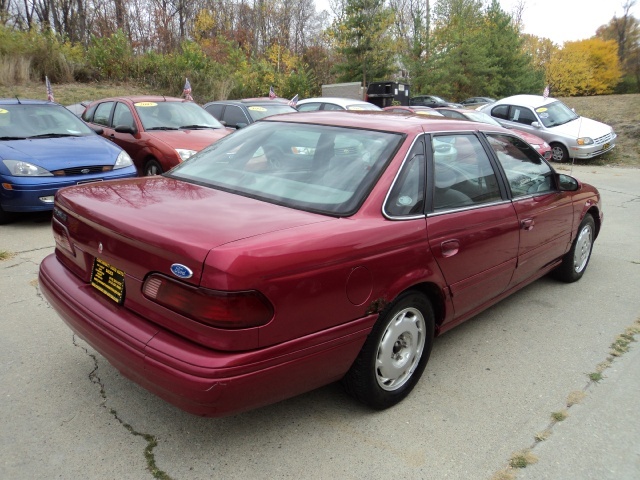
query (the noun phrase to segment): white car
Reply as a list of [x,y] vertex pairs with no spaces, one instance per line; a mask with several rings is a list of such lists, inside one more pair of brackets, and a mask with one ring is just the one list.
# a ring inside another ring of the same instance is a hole
[[614,148],[617,135],[609,125],[577,115],[574,111],[557,99],[534,95],[514,95],[477,109],[488,114],[506,127],[519,129],[535,135],[545,140],[552,147],[552,159],[561,162],[570,158],[579,159],[589,159],[603,154]]
[[371,103],[365,101],[347,98],[329,97],[318,97],[300,100],[295,107],[300,111],[335,110],[348,110],[352,111],[365,110],[382,110],[379,107]]

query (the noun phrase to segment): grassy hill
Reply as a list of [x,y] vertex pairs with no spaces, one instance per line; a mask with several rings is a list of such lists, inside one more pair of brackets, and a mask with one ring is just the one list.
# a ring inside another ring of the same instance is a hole
[[[567,105],[575,109],[578,114],[606,123],[612,126],[618,135],[617,146],[612,152],[592,160],[577,162],[583,164],[611,165],[635,167],[640,167],[640,94],[630,94],[626,95],[616,95],[561,98]],[[67,105],[87,100],[93,100],[113,96],[141,94],[162,94],[172,96],[180,96],[181,92],[161,92],[141,85],[131,84],[90,84],[73,83],[69,84],[53,84],[55,100],[63,105]],[[46,91],[44,83],[30,83],[22,85],[4,86],[0,85],[0,98],[18,96],[24,98],[46,99]]]

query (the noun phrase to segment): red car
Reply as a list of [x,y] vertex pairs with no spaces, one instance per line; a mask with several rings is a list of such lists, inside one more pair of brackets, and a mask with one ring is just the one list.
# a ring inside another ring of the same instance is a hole
[[382,112],[354,113],[341,111],[287,114],[266,118],[217,142],[165,175],[66,188],[57,193],[52,224],[57,249],[41,263],[39,279],[44,295],[67,324],[129,378],[186,411],[205,416],[220,416],[266,405],[341,379],[348,393],[375,409],[390,407],[406,397],[418,381],[427,363],[434,338],[549,272],[570,283],[584,275],[603,217],[599,193],[595,188],[554,170],[526,143],[507,129],[484,124],[413,116],[390,116]]
[[[453,108],[443,107],[436,110],[440,112],[445,116],[449,118],[455,118],[491,124],[493,125],[500,126],[500,123],[490,116],[485,113],[476,110],[472,110],[461,108]],[[537,136],[519,129],[510,129],[512,131],[525,141],[531,145],[547,160],[551,160],[552,154],[552,150],[549,144],[544,140]]]
[[82,115],[82,119],[86,122],[103,129],[102,135],[124,149],[132,158],[140,175],[155,175],[167,171],[200,150],[230,133],[221,123],[199,105],[179,98],[159,96],[131,96],[103,99],[89,104]]

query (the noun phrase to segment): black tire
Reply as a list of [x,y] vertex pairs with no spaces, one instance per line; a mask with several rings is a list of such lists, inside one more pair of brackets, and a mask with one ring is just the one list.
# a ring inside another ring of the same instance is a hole
[[554,270],[554,276],[560,280],[569,283],[579,280],[585,272],[589,262],[595,238],[595,223],[591,214],[586,214],[579,226],[576,236],[568,253],[563,258],[561,265]]
[[4,210],[0,206],[0,225],[9,223],[15,219],[16,215],[16,214],[12,212],[8,212]]
[[152,159],[152,160],[147,161],[144,168],[144,176],[151,176],[158,175],[163,173],[162,167],[160,165],[156,160]]
[[380,410],[391,407],[405,398],[417,384],[427,364],[432,348],[434,333],[434,320],[433,309],[430,302],[424,295],[410,291],[402,294],[380,314],[379,318],[373,327],[358,356],[342,381],[347,393],[368,406]]
[[551,160],[558,162],[564,162],[569,160],[569,155],[567,150],[565,146],[561,144],[557,143],[552,143],[550,144],[552,151]]

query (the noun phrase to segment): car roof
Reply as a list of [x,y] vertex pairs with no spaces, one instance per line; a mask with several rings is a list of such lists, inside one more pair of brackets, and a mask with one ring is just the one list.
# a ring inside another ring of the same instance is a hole
[[358,104],[369,104],[371,103],[363,100],[349,98],[337,97],[314,97],[308,98],[298,101],[298,105],[312,102],[331,103],[337,104],[342,106]]
[[421,130],[428,132],[465,131],[493,131],[503,133],[508,132],[506,128],[471,121],[415,114],[411,115],[397,114],[387,111],[361,111],[357,112],[345,111],[315,111],[279,115],[266,118],[260,121],[289,122],[336,126],[402,133]]
[[558,100],[554,98],[548,97],[546,99],[540,95],[533,95],[521,94],[504,98],[497,101],[492,105],[503,104],[511,104],[535,108],[552,103]]
[[0,104],[9,105],[17,105],[22,104],[35,105],[33,104],[42,105],[48,104],[55,105],[59,105],[58,103],[45,100],[30,99],[14,98],[0,98]]
[[168,96],[158,95],[134,95],[132,96],[123,96],[102,98],[91,103],[94,104],[99,102],[112,101],[128,101],[133,103],[144,102],[175,102],[194,103],[182,98]]
[[289,100],[281,98],[271,99],[265,97],[263,98],[252,98],[236,100],[220,100],[208,102],[203,106],[216,105],[233,105],[240,106],[263,105],[269,105],[288,106]]

